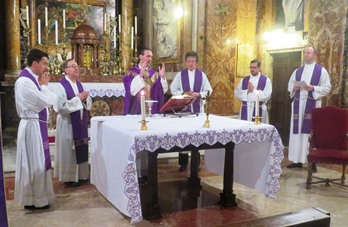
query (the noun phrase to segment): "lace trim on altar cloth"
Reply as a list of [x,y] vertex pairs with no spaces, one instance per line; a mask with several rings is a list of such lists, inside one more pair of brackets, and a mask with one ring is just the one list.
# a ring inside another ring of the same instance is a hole
[[276,198],[276,194],[280,187],[279,180],[278,180],[282,171],[281,170],[280,164],[284,157],[283,150],[283,145],[280,137],[275,128],[269,130],[265,129],[252,130],[250,129],[247,131],[238,129],[231,131],[224,130],[220,132],[213,130],[206,131],[204,134],[197,131],[193,134],[183,132],[173,136],[167,134],[163,137],[155,136],[149,136],[144,140],[136,139],[134,144],[131,148],[128,158],[128,164],[125,169],[122,176],[126,183],[125,186],[124,192],[128,199],[127,209],[132,218],[131,223],[136,223],[142,221],[142,215],[139,189],[136,177],[136,162],[135,164],[136,153],[143,150],[154,151],[159,148],[163,148],[167,150],[177,146],[182,148],[191,144],[197,147],[205,143],[211,145],[213,145],[218,142],[222,144],[225,144],[231,141],[237,144],[244,142],[249,144],[256,142],[263,143],[261,142],[269,141],[275,147],[274,152],[270,154],[271,164],[268,172],[268,176],[266,184],[267,188],[265,195],[268,198]]

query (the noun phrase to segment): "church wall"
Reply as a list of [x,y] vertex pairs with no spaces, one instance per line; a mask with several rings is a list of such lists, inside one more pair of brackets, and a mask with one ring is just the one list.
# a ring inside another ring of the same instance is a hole
[[[324,102],[324,105],[335,105],[339,106],[342,99],[347,96],[347,91],[342,91],[346,93],[340,93],[342,84],[347,84],[347,79],[346,72],[343,73],[343,57],[344,51],[347,46],[344,46],[345,38],[345,33],[347,21],[347,0],[336,0],[326,1],[322,0],[316,1],[311,0],[310,3],[309,28],[308,37],[309,43],[316,47],[319,53],[318,54],[317,62],[323,65],[328,71],[331,79],[332,87],[331,93]],[[347,107],[347,103],[345,100],[344,106]]]

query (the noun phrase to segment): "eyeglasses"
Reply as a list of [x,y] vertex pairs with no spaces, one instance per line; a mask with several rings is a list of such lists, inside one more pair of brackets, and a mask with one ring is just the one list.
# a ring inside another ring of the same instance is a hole
[[249,69],[256,69],[260,67],[254,66],[250,66]]
[[65,67],[68,68],[79,68],[79,66],[75,64],[74,64],[70,66]]

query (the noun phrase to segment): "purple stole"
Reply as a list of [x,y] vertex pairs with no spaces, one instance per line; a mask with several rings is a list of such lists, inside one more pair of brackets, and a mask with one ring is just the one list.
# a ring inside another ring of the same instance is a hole
[[[257,90],[261,90],[263,91],[266,85],[267,79],[267,77],[262,74],[261,74],[258,82],[257,89]],[[245,101],[242,102],[241,115],[241,119],[243,120],[247,120],[248,118],[247,102]],[[245,77],[244,76],[242,83],[242,89],[244,90],[248,89],[248,84],[250,79],[250,75]],[[259,102],[259,112],[261,118],[262,116],[262,103],[264,102]],[[254,117],[255,115],[255,105],[254,107],[253,114],[252,116]],[[254,119],[251,120],[254,121]]]
[[[124,76],[123,81],[125,89],[124,108],[124,114],[141,114],[140,98],[142,90],[145,90],[145,88],[138,92],[136,96],[132,96],[130,92],[130,89],[133,78],[137,75],[140,74],[140,69],[138,65],[134,67],[131,68],[126,76]],[[161,83],[161,79],[160,75],[152,86],[151,85],[150,91],[151,99],[153,100],[157,100],[158,102],[157,103],[153,103],[152,110],[152,114],[161,113],[159,112],[160,108],[164,105],[164,95],[163,88]],[[155,72],[152,68],[148,69],[149,76],[150,78],[156,73]]]
[[[82,120],[80,116],[80,111],[76,111],[70,114],[71,121],[73,132],[74,141],[76,157],[76,163],[79,164],[88,161],[88,129],[87,114],[87,110],[83,109],[83,115]],[[76,96],[73,89],[68,81],[64,76],[60,81],[66,92],[67,97],[68,101]],[[79,92],[83,92],[83,88],[81,83],[78,81],[76,81],[77,87]]]
[[[40,133],[41,133],[43,148],[44,149],[45,163],[46,170],[52,169],[51,168],[51,163],[49,145],[48,135],[47,118],[47,108],[45,108],[38,113],[39,119]],[[37,80],[31,75],[27,69],[23,69],[19,76],[20,77],[26,77],[33,81],[33,82],[37,87],[39,91],[41,91],[41,87],[39,85]]]
[[[303,122],[302,126],[301,133],[308,134],[310,134],[312,129],[311,122],[312,110],[315,106],[316,102],[313,97],[313,93],[312,91],[308,91],[308,97],[306,101],[305,114],[304,112]],[[300,90],[295,91],[294,100],[293,121],[293,133],[295,134],[299,134],[299,116],[300,94]],[[322,67],[321,65],[317,64],[315,64],[311,80],[310,85],[317,86],[319,83],[321,75]],[[304,65],[296,70],[296,81],[301,81],[302,74],[304,69]]]
[[[196,68],[195,70],[194,81],[193,92],[197,92],[197,93],[201,92],[202,86],[202,71]],[[190,91],[190,86],[188,73],[188,69],[183,69],[185,70],[181,71],[181,79],[183,91],[186,92]],[[200,111],[200,99],[196,99],[193,104],[193,109],[194,113],[199,113]]]
[[[2,226],[7,227],[8,225],[7,215],[6,206],[6,201],[4,183],[3,165],[2,154],[2,135],[0,131],[0,226]],[[1,110],[0,113],[1,115]]]

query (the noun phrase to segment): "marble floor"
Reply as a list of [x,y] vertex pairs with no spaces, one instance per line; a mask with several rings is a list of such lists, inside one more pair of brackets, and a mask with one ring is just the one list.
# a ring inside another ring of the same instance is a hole
[[[331,226],[336,227],[348,226],[348,188],[332,185],[328,187],[322,184],[313,185],[309,191],[305,187],[307,171],[306,165],[303,169],[286,169],[286,159],[282,165],[283,172],[280,178],[281,187],[278,193],[278,199],[268,199],[258,192],[238,184],[234,184],[234,189],[240,214],[236,213],[232,215],[213,204],[207,204],[205,209],[203,203],[207,203],[208,194],[213,197],[218,195],[222,188],[222,178],[206,171],[202,163],[201,168],[201,183],[203,188],[201,196],[196,201],[199,206],[190,210],[179,211],[167,210],[162,219],[149,221],[145,220],[135,225],[140,227],[161,226],[216,226],[233,221],[230,217],[234,215],[243,215],[247,219],[258,217],[265,217],[313,207],[319,207],[331,213]],[[55,204],[47,211],[27,211],[15,204],[13,200],[7,200],[7,207],[9,226],[118,226],[132,226],[129,218],[123,215],[116,209],[102,196],[95,189],[93,185],[87,185],[82,187],[68,190],[64,189],[56,194]],[[162,183],[178,181],[182,185],[188,175],[188,172],[181,173],[177,172],[177,159],[172,157],[162,157],[159,166],[159,181]],[[5,171],[5,177],[13,177],[14,173],[15,153],[15,148],[12,144],[4,146],[3,159]],[[318,174],[325,177],[340,176],[339,172],[318,165]],[[183,223],[182,218],[188,220]],[[214,219],[218,222],[209,222]],[[177,201],[178,204],[185,201]]]

